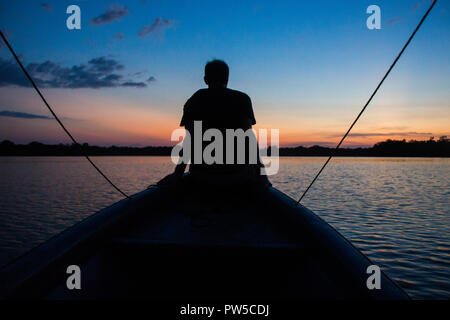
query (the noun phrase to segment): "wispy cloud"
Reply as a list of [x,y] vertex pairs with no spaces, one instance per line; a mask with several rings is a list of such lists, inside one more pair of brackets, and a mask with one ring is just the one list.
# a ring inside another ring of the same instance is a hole
[[[427,1],[422,0],[420,1],[419,1],[415,3],[411,6],[411,10],[414,11],[416,11],[422,7]],[[428,0],[428,2],[432,2],[430,1]]]
[[398,18],[394,18],[387,21],[386,22],[385,24],[388,25],[392,25],[397,23],[401,21],[402,20],[404,19],[400,17],[396,17]]
[[53,7],[50,4],[46,3],[41,3],[40,6],[44,9],[49,12],[52,12],[53,11]]
[[144,76],[147,72],[145,69],[144,71],[140,71],[130,74],[130,75],[139,77]]
[[[415,136],[428,136],[433,134],[429,132],[423,132],[403,131],[399,131],[397,132],[386,132],[388,133],[382,132],[365,132],[359,133],[361,132],[355,133],[350,133],[349,136],[356,137],[374,137],[381,136],[379,137],[392,136],[402,136],[406,137]],[[342,135],[335,134],[337,135],[333,135],[330,137],[339,137]]]
[[[144,82],[138,82],[123,78],[125,77],[117,72],[126,68],[116,60],[103,57],[99,57],[89,60],[87,64],[74,65],[71,67],[64,67],[52,61],[47,61],[40,63],[29,63],[26,68],[36,82],[38,86],[50,88],[90,88],[131,87],[142,88],[148,85]],[[18,67],[16,63],[12,61],[0,58],[0,87],[5,86],[14,85],[26,87],[30,87],[29,82]]]
[[121,86],[126,87],[130,87],[143,88],[147,86],[144,82],[127,81],[127,82],[122,83]]
[[0,117],[23,118],[21,119],[47,119],[45,120],[52,119],[52,118],[47,116],[20,112],[5,110],[1,111],[0,112]]
[[96,17],[95,17],[90,21],[95,25],[99,25],[111,23],[117,20],[119,20],[123,17],[130,13],[129,12],[128,8],[122,5],[116,4],[111,4],[104,13]]
[[124,33],[120,32],[116,33],[113,37],[114,39],[119,40],[123,40],[125,38]]
[[165,29],[170,28],[174,26],[174,21],[169,19],[164,19],[161,17],[157,17],[151,25],[146,25],[138,32],[138,36],[142,38],[147,36],[153,33],[157,33],[161,38]]
[[[431,0],[420,0],[412,5],[410,11],[411,12],[415,12],[422,7],[428,2],[429,3],[433,1]],[[405,18],[403,17],[397,17],[387,20],[385,23],[385,25],[390,26],[388,25],[393,25],[403,20]]]
[[155,82],[158,80],[153,76],[151,76],[145,81],[150,82]]

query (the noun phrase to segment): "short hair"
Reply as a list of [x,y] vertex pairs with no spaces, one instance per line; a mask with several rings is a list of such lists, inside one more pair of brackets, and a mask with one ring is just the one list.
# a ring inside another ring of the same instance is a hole
[[224,61],[215,59],[216,60],[209,61],[205,66],[205,76],[208,80],[209,82],[216,83],[226,84],[228,82],[229,72],[229,67]]

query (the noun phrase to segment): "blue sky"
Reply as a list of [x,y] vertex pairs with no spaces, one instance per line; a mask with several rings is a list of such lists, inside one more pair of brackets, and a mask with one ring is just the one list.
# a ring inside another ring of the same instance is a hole
[[[99,88],[83,87],[71,88],[42,82],[45,93],[57,113],[66,118],[69,126],[80,140],[98,144],[126,144],[133,145],[168,144],[171,131],[177,128],[184,102],[197,89],[203,87],[203,67],[206,61],[216,58],[224,59],[230,66],[230,87],[244,91],[252,98],[259,128],[279,128],[281,143],[286,145],[315,144],[333,145],[345,131],[391,63],[431,3],[427,0],[397,1],[162,1],[2,1],[0,5],[0,28],[6,32],[11,43],[26,64],[50,62],[57,68],[88,65],[96,72],[101,65],[88,62],[98,57],[121,66],[110,72],[121,77],[117,81]],[[349,139],[348,145],[370,145],[387,137],[416,139],[449,134],[450,40],[450,2],[440,0],[355,130],[356,135]],[[35,140],[47,142],[67,141],[55,125],[41,119],[25,119],[0,117],[0,138],[20,142]],[[43,115],[49,114],[32,90],[13,81],[13,73],[0,76],[0,110]],[[376,3],[381,9],[382,30],[369,30],[366,26],[366,7]],[[67,30],[66,25],[66,7],[76,3],[81,9],[81,30]],[[1,62],[12,60],[9,53],[3,45],[0,50]],[[145,38],[138,35],[146,25],[149,31]],[[140,87],[121,85],[130,82],[145,84]],[[151,77],[157,81],[146,81]]]

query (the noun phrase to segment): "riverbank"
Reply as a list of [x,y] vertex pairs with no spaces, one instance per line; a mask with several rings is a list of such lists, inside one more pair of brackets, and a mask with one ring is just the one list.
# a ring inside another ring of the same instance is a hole
[[[424,141],[388,140],[374,144],[374,146],[365,148],[341,148],[337,150],[333,148],[320,146],[316,145],[308,147],[301,146],[293,147],[282,147],[278,149],[278,155],[287,157],[308,156],[328,156],[332,154],[335,156],[350,157],[436,157],[445,158],[450,157],[450,143],[447,137],[440,137],[437,141],[433,138]],[[0,156],[80,156],[82,152],[91,156],[171,156],[172,147],[168,146],[153,146],[141,147],[119,146],[93,146],[85,143],[80,146],[72,144],[59,144],[53,145],[36,142],[32,142],[28,144],[16,144],[10,141],[5,140],[0,143]],[[276,150],[268,148],[267,155],[276,154]]]

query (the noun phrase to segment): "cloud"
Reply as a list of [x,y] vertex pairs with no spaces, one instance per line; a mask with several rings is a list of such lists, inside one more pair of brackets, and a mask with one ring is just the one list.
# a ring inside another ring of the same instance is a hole
[[117,4],[111,4],[104,13],[98,16],[93,18],[91,21],[94,25],[99,25],[111,23],[117,20],[119,20],[123,17],[127,15],[129,12],[128,8],[124,6]]
[[[414,11],[416,11],[422,7],[425,3],[426,2],[422,0],[420,1],[419,1],[415,3],[411,6],[411,10]],[[429,2],[431,2],[430,0]]]
[[0,116],[3,117],[19,118],[26,119],[44,119],[48,120],[49,119],[53,119],[53,118],[46,116],[33,114],[21,112],[19,112],[4,110],[5,111],[0,111]]
[[46,3],[41,3],[40,6],[44,9],[49,12],[52,12],[53,10],[52,6],[50,4]]
[[142,88],[148,86],[143,82],[136,82],[132,81],[128,81],[121,84],[121,86],[127,87],[131,87]]
[[392,25],[399,22],[400,21],[404,19],[400,17],[398,17],[393,19],[388,20],[385,24],[388,25]]
[[145,81],[150,82],[155,82],[158,80],[153,76],[151,76]]
[[[412,5],[410,10],[411,12],[415,12],[428,2],[430,2],[433,0],[420,0]],[[405,18],[401,17],[396,17],[385,22],[385,25],[390,26],[388,25],[393,25],[403,20]]]
[[103,56],[103,57],[94,58],[87,62],[91,65],[91,69],[95,72],[104,73],[110,73],[116,70],[120,70],[124,68],[124,66],[120,64],[116,61],[112,59],[107,59],[107,58]]
[[114,39],[119,40],[123,40],[125,38],[123,33],[121,32],[116,33],[113,37]]
[[143,71],[139,71],[132,74],[131,75],[140,77],[144,75],[147,71],[145,70]]
[[[143,82],[138,82],[131,80],[125,80],[122,75],[116,72],[123,70],[124,66],[115,60],[104,57],[90,59],[87,64],[74,65],[71,67],[64,67],[51,61],[47,61],[40,63],[30,63],[25,67],[39,87],[54,88],[70,88],[74,89],[81,88],[92,88],[131,87],[142,88],[148,85]],[[15,85],[25,87],[30,87],[31,85],[15,62],[0,58],[0,87]]]
[[411,6],[411,11],[415,12],[416,11],[425,5],[430,4],[434,1],[432,0],[421,0],[417,2]]
[[151,25],[146,25],[143,27],[141,29],[138,33],[138,36],[142,38],[147,36],[153,33],[157,33],[161,36],[162,36],[165,29],[173,27],[174,23],[172,20],[166,19],[162,19],[162,17],[157,17]]
[[0,58],[0,87],[10,85],[26,86],[27,87],[31,86],[26,78],[18,66],[14,61],[11,61]]
[[[351,133],[348,135],[354,137],[358,137],[385,136],[425,136],[432,135],[432,133],[426,132],[395,132],[383,133],[373,132],[369,132],[367,133]],[[338,137],[341,135],[336,135],[333,137]]]

